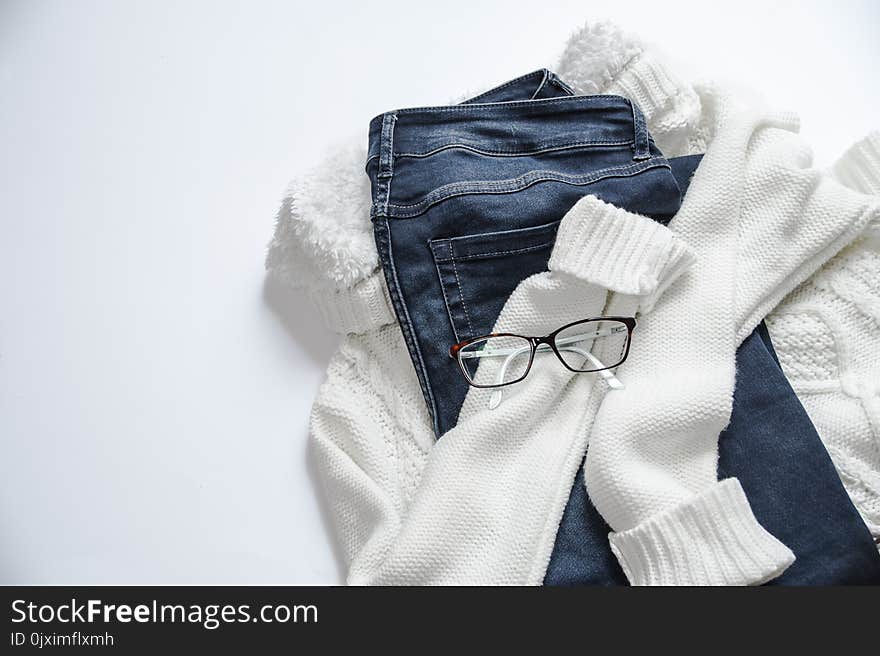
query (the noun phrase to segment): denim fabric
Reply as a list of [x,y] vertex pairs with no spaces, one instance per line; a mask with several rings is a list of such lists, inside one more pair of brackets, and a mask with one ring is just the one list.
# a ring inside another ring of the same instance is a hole
[[[450,344],[491,331],[505,301],[521,280],[545,269],[560,218],[583,195],[594,194],[614,204],[666,223],[674,215],[700,156],[664,160],[647,135],[640,112],[622,98],[602,96],[580,101],[549,71],[535,71],[458,106],[405,110],[383,114],[371,123],[368,169],[373,188],[373,220],[380,258],[396,312],[439,436],[454,426],[468,386],[447,353]],[[841,484],[818,436],[774,359],[768,336],[760,329],[744,342],[737,354],[738,376],[731,424],[721,437],[719,473],[740,478],[758,520],[795,552],[798,561],[773,583],[793,584],[877,582],[880,556]],[[562,518],[545,579],[547,585],[625,585],[627,581],[607,543],[608,526],[589,501],[580,469]]]
[[367,171],[372,183],[375,239],[392,301],[438,436],[454,426],[468,387],[447,351],[452,344],[490,331],[506,299],[522,278],[545,269],[559,220],[579,198],[590,193],[620,207],[660,219],[672,217],[680,204],[680,192],[668,164],[650,139],[642,114],[629,100],[616,96],[577,96],[552,73],[542,70],[514,80],[460,105],[399,110],[380,115],[371,122]]
[[759,522],[796,554],[797,560],[784,574],[769,584],[787,585],[880,584],[880,555],[871,535],[850,499],[819,436],[781,369],[765,326],[761,325],[740,347],[737,354],[738,378],[731,421],[719,441],[719,477],[738,477]]

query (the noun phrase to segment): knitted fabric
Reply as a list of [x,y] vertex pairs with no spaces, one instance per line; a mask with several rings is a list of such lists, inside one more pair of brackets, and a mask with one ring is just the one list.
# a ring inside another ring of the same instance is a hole
[[[829,261],[818,273],[785,299],[767,320],[778,356],[785,372],[827,447],[847,490],[872,533],[880,538],[880,223],[875,222],[853,243]],[[853,147],[832,166],[832,175],[843,183],[865,193],[880,196],[880,133],[874,133]]]
[[791,118],[742,109],[716,92],[702,90],[703,111],[715,112],[714,136],[681,208],[669,227],[694,250],[696,261],[690,272],[674,283],[639,327],[637,356],[618,375],[626,388],[607,397],[594,422],[584,473],[589,497],[612,528],[611,545],[632,584],[750,584],[772,579],[793,561],[793,555],[759,530],[737,481],[717,482],[717,437],[729,421],[734,387],[736,347],[763,317],[764,312],[848,241],[880,210],[867,197],[853,193],[810,167]]

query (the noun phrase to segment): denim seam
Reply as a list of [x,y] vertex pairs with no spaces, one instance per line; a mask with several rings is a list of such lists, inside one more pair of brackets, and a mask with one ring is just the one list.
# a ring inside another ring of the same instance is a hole
[[387,258],[391,273],[393,284],[389,284],[389,291],[406,344],[411,354],[415,354],[418,360],[418,364],[415,369],[432,418],[432,422],[435,435],[439,435],[438,415],[436,405],[422,354],[416,339],[407,307],[400,294],[400,289],[393,252],[390,242],[390,227],[387,215],[380,218],[384,223],[384,230],[382,234],[383,250]]
[[508,250],[496,251],[491,251],[480,253],[455,256],[436,260],[437,263],[445,263],[457,260],[459,261],[471,259],[476,259],[497,256],[524,253],[542,249],[553,245],[554,241],[549,241],[543,243],[531,246]]
[[607,102],[611,100],[618,101],[611,108],[616,108],[621,102],[628,107],[632,107],[632,101],[622,96],[614,94],[597,94],[593,95],[569,96],[517,101],[498,101],[494,102],[440,106],[431,106],[408,108],[393,110],[397,114],[406,114],[430,111],[433,112],[450,113],[482,111],[490,107],[507,108],[518,108],[538,105],[552,105],[564,103],[587,104],[597,104],[603,101]]
[[508,237],[514,235],[522,237],[524,235],[529,236],[539,234],[543,232],[556,232],[562,219],[543,224],[521,228],[516,228],[464,236],[449,239],[459,242],[466,241],[472,241],[476,239],[483,239],[490,237],[495,239]]
[[540,69],[537,71],[533,71],[505,83],[496,87],[494,87],[478,95],[464,101],[462,104],[474,104],[474,102],[490,94],[496,93],[502,90],[519,83],[527,79],[536,73],[536,72],[543,71],[546,77],[546,69]]
[[541,182],[551,181],[578,186],[584,186],[609,177],[623,177],[637,174],[653,168],[663,167],[670,168],[664,157],[653,157],[649,160],[618,167],[602,169],[583,176],[571,176],[547,170],[535,170],[516,178],[497,181],[469,181],[445,185],[427,194],[423,200],[417,203],[405,205],[386,204],[386,212],[391,209],[390,218],[406,219],[418,216],[434,205],[455,196],[478,194],[499,194],[516,193]]
[[547,83],[549,74],[549,70],[543,68],[543,76],[541,81],[538,87],[533,93],[530,98],[530,100],[534,100]]
[[551,70],[550,75],[550,82],[557,87],[565,92],[571,96],[575,96],[576,94],[573,88],[572,88],[555,74]]
[[[422,153],[398,153],[393,156],[397,158],[425,158],[448,149],[454,148],[472,151],[477,154],[500,156],[525,156],[534,155],[561,150],[574,149],[579,147],[602,146],[632,147],[635,143],[631,140],[618,141],[596,140],[586,140],[528,150],[500,149],[488,150],[457,142],[444,145]],[[368,161],[378,156],[374,155],[367,160]]]
[[383,117],[380,139],[379,168],[377,172],[377,177],[382,178],[391,177],[393,174],[394,155],[393,150],[393,141],[394,125],[396,121],[396,116],[392,113],[386,113]]
[[[630,140],[619,141],[587,140],[559,146],[548,147],[543,149],[529,151],[501,150],[490,151],[481,149],[465,144],[456,143],[444,145],[423,153],[398,153],[393,156],[398,158],[424,158],[447,149],[458,148],[469,150],[479,154],[510,157],[519,156],[527,156],[568,149],[573,149],[584,146],[588,147],[593,146],[634,147],[634,142]],[[366,169],[370,162],[380,157],[375,154],[368,157],[365,164]],[[654,143],[653,138],[649,135],[649,143]]]
[[384,197],[383,213],[386,217],[388,215],[388,211],[391,192],[391,188],[392,178],[387,178],[385,182]]
[[585,182],[610,172],[624,172],[637,168],[640,164],[632,164],[623,166],[600,169],[589,174],[581,175],[571,175],[545,169],[535,169],[517,177],[500,180],[484,180],[455,182],[439,187],[426,195],[425,199],[416,203],[406,204],[387,204],[388,207],[404,211],[418,207],[430,201],[430,195],[441,197],[462,192],[478,193],[484,190],[489,192],[496,191],[515,191],[545,179],[540,176],[546,176],[546,179],[575,184],[579,181]]
[[454,248],[451,241],[449,247],[453,269],[457,283],[459,298],[462,304],[463,310],[468,327],[469,333],[469,337],[475,337],[474,332],[463,293],[462,286],[456,263],[454,252]]
[[[437,259],[435,250],[433,244],[429,244],[431,249],[435,256],[435,269],[437,273],[441,288],[451,327],[457,344],[462,341],[459,334],[453,318],[453,313],[449,301],[442,273],[440,270],[441,261]],[[459,294],[461,297],[461,290],[459,284]],[[443,260],[444,264],[447,260]]]
[[640,109],[633,102],[632,106],[634,129],[634,139],[633,143],[634,159],[639,161],[651,158],[650,147],[650,143],[648,139],[648,131],[646,121],[644,116]]
[[393,144],[394,127],[398,117],[392,113],[384,115],[381,137],[379,164],[377,174],[377,181],[383,195],[378,199],[382,205],[382,211],[383,215],[387,216],[391,192],[391,184],[393,176],[394,157]]

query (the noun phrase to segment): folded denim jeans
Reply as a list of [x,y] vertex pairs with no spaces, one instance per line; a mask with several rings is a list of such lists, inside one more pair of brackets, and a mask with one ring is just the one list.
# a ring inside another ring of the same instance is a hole
[[[491,332],[502,307],[521,280],[546,269],[560,219],[580,197],[591,194],[627,210],[667,223],[680,207],[682,192],[699,162],[699,156],[666,160],[652,141],[639,108],[620,96],[574,96],[570,88],[551,72],[542,69],[516,79],[458,105],[398,110],[380,115],[371,121],[367,166],[373,193],[372,217],[379,256],[392,301],[438,437],[454,426],[469,386],[448,354],[451,344]],[[758,521],[796,553],[797,562],[774,582],[791,584],[880,582],[880,557],[867,530],[845,492],[818,436],[774,359],[767,334],[758,329],[738,351],[738,376],[731,424],[721,437],[719,474],[740,477]],[[589,501],[580,469],[559,527],[544,584],[627,584],[608,543],[609,528]]]
[[373,193],[372,217],[377,247],[393,305],[438,436],[454,426],[468,387],[448,353],[450,345],[489,332],[503,305],[520,280],[545,269],[560,219],[579,198],[590,193],[618,207],[657,218],[671,218],[680,206],[680,192],[666,160],[651,141],[641,112],[628,100],[618,96],[576,96],[549,71],[535,71],[460,105],[399,110],[378,116],[371,122],[367,166]]

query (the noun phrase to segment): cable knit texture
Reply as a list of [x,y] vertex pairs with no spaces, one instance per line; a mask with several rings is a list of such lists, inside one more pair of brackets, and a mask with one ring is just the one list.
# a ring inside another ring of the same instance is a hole
[[[609,393],[600,376],[572,374],[560,366],[538,362],[525,382],[504,389],[502,403],[490,409],[491,390],[470,390],[457,427],[436,444],[414,372],[387,299],[368,220],[370,199],[362,146],[339,149],[321,168],[294,181],[282,204],[267,260],[270,275],[307,290],[330,328],[347,334],[333,359],[314,405],[310,424],[321,483],[326,493],[352,583],[541,583],[572,481],[590,440],[587,477],[591,496],[614,529],[611,544],[632,583],[759,583],[781,572],[792,555],[756,522],[736,481],[716,481],[717,436],[729,418],[736,342],[769,307],[837,252],[875,213],[872,202],[813,170],[791,117],[744,111],[711,87],[693,87],[672,76],[654,51],[612,26],[584,27],[568,44],[556,71],[580,93],[618,93],[638,100],[657,143],[668,156],[708,151],[671,231],[592,199],[584,199],[564,218],[548,272],[523,281],[504,307],[496,327],[539,335],[587,314],[632,314],[654,308],[639,318],[630,359],[616,372],[627,388]],[[831,413],[878,417],[875,397],[849,395],[851,377],[828,383],[826,371],[844,371],[837,354],[815,358],[825,368],[815,372],[810,361],[798,366],[844,399]],[[862,490],[873,462],[865,440],[840,449],[854,454],[854,478]],[[862,189],[873,167],[842,168],[834,177]],[[845,286],[863,294],[877,278],[864,258],[858,258],[859,282]],[[840,332],[824,331],[819,343],[840,345]],[[833,312],[818,313],[816,325],[832,325]],[[858,155],[869,162],[876,149]],[[867,358],[864,371],[879,370]]]
[[[880,538],[880,222],[874,221],[859,238],[833,258],[814,276],[784,300],[767,321],[782,366],[827,447],[844,484],[865,522],[875,536]],[[832,175],[844,184],[865,193],[880,197],[880,133],[873,133],[846,152],[831,168]]]

